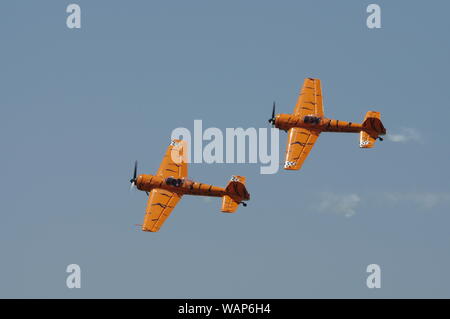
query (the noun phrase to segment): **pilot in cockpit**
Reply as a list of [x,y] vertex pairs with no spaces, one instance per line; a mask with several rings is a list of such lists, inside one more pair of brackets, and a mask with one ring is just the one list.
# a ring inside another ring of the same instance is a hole
[[180,187],[183,183],[183,179],[178,178],[168,177],[165,181],[167,185],[175,186],[176,187]]
[[321,123],[320,122],[320,117],[308,115],[304,117],[304,123],[317,124]]

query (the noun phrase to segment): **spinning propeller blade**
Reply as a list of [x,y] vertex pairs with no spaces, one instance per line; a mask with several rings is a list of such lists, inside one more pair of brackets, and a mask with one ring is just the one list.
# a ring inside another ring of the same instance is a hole
[[275,110],[276,104],[274,100],[273,104],[272,117],[267,121],[272,124],[272,128],[275,124]]
[[137,173],[137,159],[135,162],[133,176],[130,180],[131,185],[130,188],[130,192],[132,188],[136,185]]

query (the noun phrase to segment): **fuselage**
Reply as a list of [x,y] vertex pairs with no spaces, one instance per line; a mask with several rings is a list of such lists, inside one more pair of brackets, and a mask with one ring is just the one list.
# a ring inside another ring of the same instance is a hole
[[167,178],[146,174],[142,174],[137,177],[136,183],[136,187],[140,190],[149,192],[155,188],[165,189],[169,191],[174,192],[181,194],[195,195],[202,196],[221,197],[229,193],[224,188],[215,186],[203,183],[195,182],[185,178],[175,178],[171,177]]
[[301,116],[293,114],[278,114],[275,118],[275,127],[286,131],[294,127],[300,127],[308,129],[315,130],[322,132],[339,132],[358,133],[364,130],[363,124],[325,118],[321,116],[321,118],[313,116]]

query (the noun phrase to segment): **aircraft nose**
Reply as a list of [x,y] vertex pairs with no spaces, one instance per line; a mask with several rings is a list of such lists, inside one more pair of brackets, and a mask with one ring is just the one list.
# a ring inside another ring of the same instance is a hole
[[274,124],[276,128],[280,117],[280,114],[278,114],[275,116],[274,123]]
[[140,187],[142,184],[142,175],[138,175],[135,182],[136,188],[140,189]]

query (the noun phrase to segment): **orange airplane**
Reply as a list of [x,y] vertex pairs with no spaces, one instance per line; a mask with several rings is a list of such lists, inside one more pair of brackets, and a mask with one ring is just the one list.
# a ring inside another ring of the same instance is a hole
[[156,232],[158,231],[183,195],[193,195],[217,197],[222,197],[222,212],[231,213],[235,212],[239,204],[246,206],[245,201],[249,200],[250,196],[245,187],[246,178],[242,176],[233,176],[225,188],[192,181],[187,179],[188,171],[188,167],[186,159],[187,149],[187,143],[182,140],[172,140],[168,148],[156,175],[150,175],[144,174],[137,176],[137,161],[135,162],[133,178],[130,181],[131,185],[130,189],[134,187],[147,193],[148,199],[144,221],[142,228],[143,231]]
[[367,112],[362,124],[336,120],[325,118],[324,115],[322,99],[321,84],[319,79],[305,78],[304,82],[296,105],[293,114],[277,114],[275,117],[275,101],[273,105],[272,118],[268,120],[274,127],[288,132],[288,137],[285,157],[284,170],[299,170],[308,155],[321,132],[339,132],[360,133],[360,148],[373,148],[376,139],[383,140],[379,135],[385,135],[386,131],[380,119],[380,113],[373,111]]

